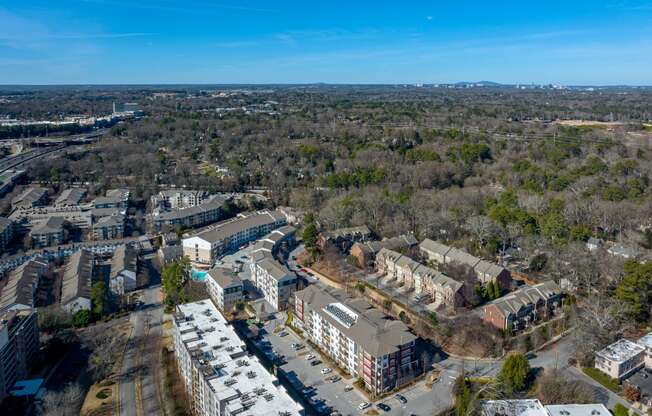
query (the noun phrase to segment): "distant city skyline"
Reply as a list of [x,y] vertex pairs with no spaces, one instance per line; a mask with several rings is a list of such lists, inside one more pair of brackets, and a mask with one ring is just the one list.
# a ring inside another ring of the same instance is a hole
[[652,1],[613,1],[603,2],[551,0],[542,4],[530,5],[510,0],[499,2],[465,1],[451,2],[331,1],[321,4],[294,1],[276,2],[223,0],[219,1],[127,0],[26,0],[0,5],[0,84],[271,84],[275,83],[388,84],[427,84],[488,81],[506,84],[609,85],[652,85]]

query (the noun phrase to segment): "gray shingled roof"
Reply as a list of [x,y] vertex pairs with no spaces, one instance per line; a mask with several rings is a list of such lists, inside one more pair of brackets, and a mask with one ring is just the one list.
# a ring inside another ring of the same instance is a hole
[[63,229],[66,222],[66,219],[62,217],[49,217],[47,220],[42,222],[31,230],[31,234],[34,235],[54,233],[61,232]]
[[63,277],[62,288],[61,303],[65,304],[79,297],[90,298],[90,294],[92,282],[93,270],[93,264],[94,258],[93,253],[87,250],[81,249],[71,255],[69,260],[65,267]]
[[234,286],[242,286],[242,281],[231,269],[219,268],[214,268],[208,271],[208,275],[223,289]]
[[[399,346],[413,341],[417,338],[403,322],[392,319],[379,310],[372,307],[369,303],[362,299],[354,299],[349,297],[344,290],[321,289],[314,285],[295,293],[296,297],[309,304],[311,309],[315,311],[322,317],[330,322],[359,345],[367,352],[375,356],[382,356],[397,351]],[[354,324],[349,327],[343,325],[323,310],[326,306],[333,303],[341,303],[356,313],[358,317]]]
[[56,199],[54,205],[77,205],[82,199],[86,194],[86,190],[81,188],[68,188],[63,191]]
[[501,309],[502,313],[506,316],[510,314],[516,314],[524,307],[531,304],[535,304],[540,301],[548,299],[553,296],[562,293],[561,288],[553,281],[548,281],[532,286],[525,287],[510,293],[490,303]]
[[268,225],[270,225],[285,217],[280,213],[276,211],[266,212],[259,212],[243,217],[239,217],[219,223],[207,230],[197,234],[197,236],[212,243],[226,239],[246,229]]
[[130,246],[126,245],[119,245],[115,251],[111,263],[110,279],[112,279],[124,270],[127,270],[135,272],[137,271],[137,261],[138,255],[137,250]]
[[33,291],[38,286],[39,280],[42,275],[48,268],[48,263],[45,258],[38,256],[36,258],[26,261],[8,275],[6,284],[0,293],[0,309],[4,309],[16,304],[28,305],[34,307]]
[[164,211],[158,214],[155,218],[158,220],[162,220],[167,221],[185,218],[191,216],[204,212],[221,208],[226,201],[226,198],[219,196],[215,196],[209,201],[202,204],[191,207],[180,209],[175,209],[168,211]]

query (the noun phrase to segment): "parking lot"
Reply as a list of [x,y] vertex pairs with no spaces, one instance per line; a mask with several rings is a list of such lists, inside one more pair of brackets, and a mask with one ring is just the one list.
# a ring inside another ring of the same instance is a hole
[[[365,396],[355,388],[349,391],[345,391],[346,387],[352,385],[355,379],[350,377],[342,379],[334,383],[328,380],[332,375],[338,375],[337,368],[332,368],[333,372],[324,375],[320,372],[323,368],[328,367],[327,360],[323,357],[290,329],[280,330],[285,318],[285,314],[277,314],[276,319],[267,323],[266,327],[267,333],[264,338],[263,342],[269,342],[273,349],[273,353],[284,358],[281,368],[288,376],[293,385],[312,401],[323,414],[338,412],[343,415],[359,415],[365,413],[373,408],[381,414],[404,416],[413,414],[418,415],[433,415],[451,406],[451,394],[454,377],[453,372],[444,371],[439,381],[431,388],[426,388],[424,380],[400,392],[407,400],[407,404],[403,404],[393,395],[383,400],[373,403],[371,407],[361,411],[357,407],[366,400]],[[316,359],[323,361],[321,365],[313,366],[305,357],[310,354],[316,355]],[[386,411],[379,409],[376,405],[381,402],[389,406],[390,410]],[[301,343],[305,347],[297,351],[291,346],[297,343]]]

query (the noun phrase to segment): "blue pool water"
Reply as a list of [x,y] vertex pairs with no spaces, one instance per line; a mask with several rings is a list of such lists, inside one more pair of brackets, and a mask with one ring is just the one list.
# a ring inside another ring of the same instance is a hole
[[206,278],[207,271],[200,271],[193,269],[191,271],[191,277],[193,280],[203,282]]

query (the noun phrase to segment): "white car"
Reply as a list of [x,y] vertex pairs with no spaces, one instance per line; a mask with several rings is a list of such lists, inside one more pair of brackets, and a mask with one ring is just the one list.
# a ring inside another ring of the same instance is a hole
[[324,374],[328,374],[332,372],[332,369],[328,368],[324,368],[321,370],[321,374],[326,375]]
[[359,404],[358,409],[361,410],[367,409],[367,408],[371,406],[370,403],[366,402],[363,402]]
[[312,360],[317,357],[314,356],[316,355],[311,354],[308,355],[304,358],[308,361]]

